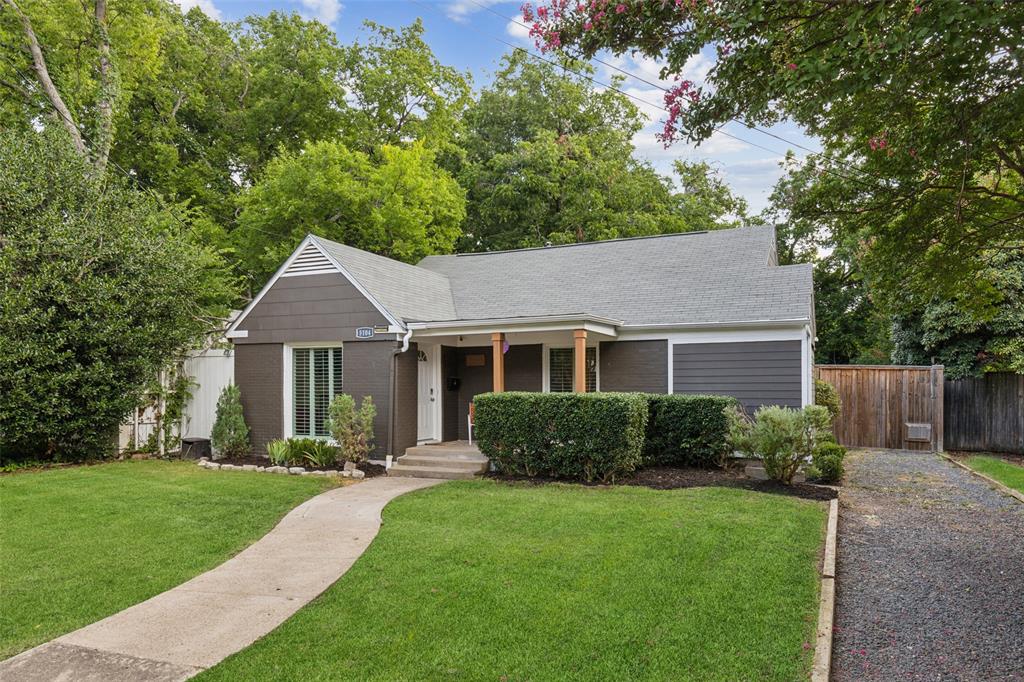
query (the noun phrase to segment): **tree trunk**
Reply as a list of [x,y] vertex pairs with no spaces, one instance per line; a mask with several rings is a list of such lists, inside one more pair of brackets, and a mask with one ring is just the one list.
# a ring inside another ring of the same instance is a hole
[[27,39],[36,77],[44,92],[70,136],[75,149],[84,156],[88,155],[80,132],[70,112],[49,75],[47,65],[31,22],[14,0],[0,0],[0,2],[9,5],[18,16]]
[[95,7],[95,18],[98,40],[100,83],[100,93],[97,107],[99,112],[98,135],[94,151],[96,168],[101,174],[105,172],[112,143],[113,133],[113,105],[117,88],[110,59],[110,44],[107,23],[107,7],[106,0],[96,0]]

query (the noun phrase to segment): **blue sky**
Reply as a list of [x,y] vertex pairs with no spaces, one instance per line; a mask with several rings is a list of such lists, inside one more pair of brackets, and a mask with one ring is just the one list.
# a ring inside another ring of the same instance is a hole
[[[276,9],[319,19],[333,28],[343,43],[351,42],[360,34],[362,22],[367,19],[394,27],[407,24],[419,17],[423,18],[426,40],[441,61],[472,74],[474,87],[479,88],[489,82],[502,55],[511,49],[499,39],[533,50],[532,44],[521,27],[478,6],[483,4],[508,17],[518,17],[520,2],[503,2],[492,0],[247,0],[175,0],[184,7],[198,6],[211,16],[225,20],[239,20],[250,14],[264,14]],[[661,173],[670,174],[672,161],[678,158],[705,160],[718,170],[735,192],[746,198],[755,213],[764,207],[773,184],[782,173],[778,163],[789,147],[803,157],[802,150],[735,123],[726,125],[725,131],[739,140],[718,133],[698,147],[677,144],[666,150],[654,137],[661,114],[662,91],[628,77],[621,89],[650,104],[635,102],[649,118],[650,123],[635,139],[637,157],[649,160]],[[651,60],[624,55],[620,57],[607,56],[602,59],[651,82],[658,82],[659,65]],[[820,147],[794,124],[781,124],[770,130],[791,142],[815,149]],[[686,66],[684,77],[701,83],[715,56],[709,52],[693,59]],[[607,67],[597,65],[599,80],[608,82],[612,73]]]

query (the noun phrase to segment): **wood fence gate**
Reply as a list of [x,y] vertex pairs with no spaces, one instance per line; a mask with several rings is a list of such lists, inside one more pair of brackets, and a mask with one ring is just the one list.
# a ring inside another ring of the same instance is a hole
[[816,377],[831,384],[836,388],[842,403],[841,415],[832,426],[837,439],[843,446],[942,451],[943,447],[943,366],[876,366],[854,365],[819,365],[814,369]]

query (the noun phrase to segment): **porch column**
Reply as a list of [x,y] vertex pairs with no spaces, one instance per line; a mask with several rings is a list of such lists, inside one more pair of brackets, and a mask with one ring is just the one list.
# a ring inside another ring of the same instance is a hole
[[586,392],[586,345],[587,331],[584,329],[574,330],[574,392]]
[[504,347],[505,337],[503,333],[492,333],[493,386],[492,389],[495,392],[504,392]]

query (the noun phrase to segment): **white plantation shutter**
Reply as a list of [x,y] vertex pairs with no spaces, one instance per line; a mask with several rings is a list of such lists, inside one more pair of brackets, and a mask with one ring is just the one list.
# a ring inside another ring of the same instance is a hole
[[293,431],[295,436],[316,437],[330,436],[327,425],[328,410],[332,398],[343,391],[343,351],[341,347],[323,348],[299,348],[293,350]]
[[[554,392],[572,392],[574,388],[574,352],[572,348],[550,348],[549,353],[549,391]],[[586,391],[591,392],[597,391],[597,347],[587,347],[585,356],[586,376]]]

